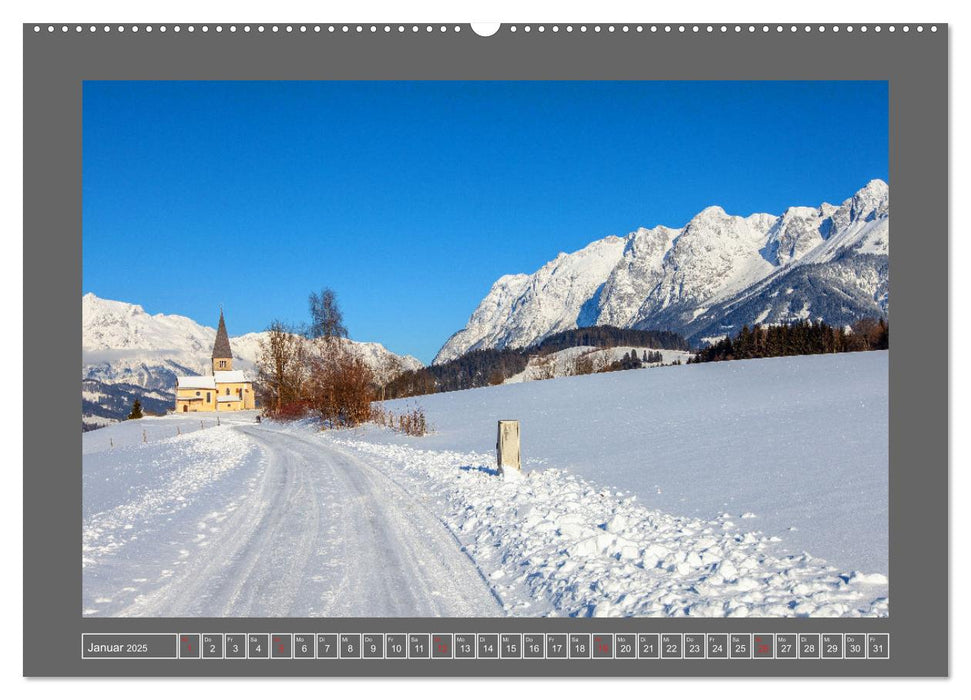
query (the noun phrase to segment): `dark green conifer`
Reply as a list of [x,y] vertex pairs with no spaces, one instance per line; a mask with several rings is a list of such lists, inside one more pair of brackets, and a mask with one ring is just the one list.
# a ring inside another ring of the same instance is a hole
[[140,401],[136,398],[133,404],[132,409],[127,418],[130,420],[135,419],[141,419],[143,415],[142,407]]

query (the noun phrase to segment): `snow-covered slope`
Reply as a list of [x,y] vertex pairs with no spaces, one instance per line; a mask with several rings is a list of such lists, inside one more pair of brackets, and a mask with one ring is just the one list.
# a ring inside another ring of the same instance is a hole
[[[313,421],[254,423],[255,412],[227,415],[222,422],[176,415],[125,422],[83,436],[82,610],[85,616],[218,617],[471,617],[524,616],[767,617],[888,616],[888,352],[870,352],[700,364],[569,378],[438,394],[384,404],[396,413],[421,403],[435,432],[414,438],[376,426],[324,432]],[[524,474],[501,477],[495,472],[496,418],[521,420]]]
[[[175,378],[179,375],[208,373],[216,330],[184,316],[146,313],[140,305],[100,298],[90,293],[82,296],[82,427],[96,427],[124,417],[137,396],[148,412],[163,412],[173,407]],[[379,378],[385,379],[406,370],[420,368],[423,364],[414,357],[397,355],[375,342],[344,341],[346,347],[366,362]],[[231,338],[235,367],[254,377],[254,367],[260,353],[260,341],[265,333],[250,333]]]
[[888,352],[864,352],[697,364],[581,376],[439,394],[385,402],[386,409],[398,412],[417,403],[423,408],[435,433],[419,440],[397,440],[423,449],[489,453],[495,446],[496,420],[509,418],[521,421],[523,457],[529,470],[553,465],[605,485],[630,490],[646,507],[709,520],[728,512],[733,523],[750,525],[782,540],[781,546],[793,554],[805,550],[843,568],[888,573]]
[[[770,323],[809,317],[844,325],[862,316],[888,313],[889,187],[882,180],[873,180],[838,207],[824,202],[820,207],[793,206],[780,215],[756,214],[745,217],[730,215],[718,206],[707,207],[681,228],[641,228],[622,238],[610,235],[573,254],[562,254],[531,275],[509,275],[499,279],[463,328],[449,339],[434,360],[439,364],[474,349],[528,346],[553,333],[578,326],[600,325],[680,331],[690,338],[722,335],[750,322]],[[771,296],[781,278],[789,277],[782,297]]]

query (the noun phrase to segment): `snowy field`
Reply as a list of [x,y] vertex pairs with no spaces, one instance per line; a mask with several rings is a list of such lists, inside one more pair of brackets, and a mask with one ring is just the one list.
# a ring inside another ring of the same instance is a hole
[[[309,421],[284,426],[240,414],[214,428],[182,416],[125,423],[84,434],[83,614],[97,616],[887,616],[887,353],[865,353],[658,368],[551,380],[387,402],[393,411],[421,403],[436,433],[413,439],[377,427],[322,433]],[[496,476],[494,467],[495,420],[514,417],[522,421],[525,474],[519,479]]]
[[866,352],[652,368],[434,395],[384,403],[392,411],[419,403],[436,433],[417,442],[397,437],[371,439],[423,445],[426,449],[493,452],[497,419],[520,419],[526,469],[560,468],[604,486],[630,491],[643,505],[668,513],[710,519],[726,514],[742,528],[757,529],[782,538],[781,549],[796,553],[807,551],[841,568],[888,574],[888,352]]
[[105,451],[120,447],[134,447],[145,443],[154,443],[164,439],[188,434],[222,425],[250,424],[255,423],[258,410],[220,414],[217,420],[216,414],[208,413],[188,414],[178,415],[174,414],[162,417],[148,417],[134,421],[126,421],[110,424],[110,429],[103,428],[82,434],[82,453],[86,454]]

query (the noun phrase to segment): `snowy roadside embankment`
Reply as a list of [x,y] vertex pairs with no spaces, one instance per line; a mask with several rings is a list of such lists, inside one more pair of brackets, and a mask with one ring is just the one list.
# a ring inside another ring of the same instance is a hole
[[491,454],[423,450],[400,444],[375,444],[368,437],[384,430],[368,429],[351,433],[324,433],[320,439],[353,451],[414,492],[422,492],[492,585],[509,615],[530,616],[887,616],[887,579],[881,575],[842,572],[807,554],[787,555],[777,552],[777,538],[746,531],[725,514],[714,521],[680,517],[651,510],[639,504],[635,496],[601,487],[557,469],[531,470],[518,479],[496,476]]
[[227,425],[161,439],[145,444],[139,441],[129,446],[90,452],[84,455],[82,549],[84,615],[117,615],[141,595],[171,579],[190,558],[203,551],[238,505],[240,496],[251,491],[261,470],[261,454],[251,440]]
[[152,444],[164,439],[188,435],[199,431],[232,424],[251,424],[256,422],[258,410],[238,411],[240,412],[171,414],[164,416],[148,416],[141,419],[124,421],[110,424],[110,430],[101,429],[82,433],[82,455],[123,448]]

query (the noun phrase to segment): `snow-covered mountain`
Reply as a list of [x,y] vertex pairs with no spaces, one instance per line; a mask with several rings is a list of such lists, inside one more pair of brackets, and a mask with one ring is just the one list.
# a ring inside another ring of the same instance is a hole
[[[148,412],[165,412],[174,406],[175,377],[179,375],[208,373],[216,330],[184,316],[146,313],[140,305],[104,299],[89,293],[82,297],[82,424],[88,428],[101,426],[124,417],[137,396]],[[414,357],[396,355],[376,342],[343,341],[349,350],[364,360],[382,382],[404,371],[420,368],[423,364]],[[254,368],[260,352],[260,341],[265,333],[250,333],[230,338],[235,367],[255,376]]]
[[843,325],[863,316],[889,313],[889,187],[883,180],[873,180],[839,206],[824,203],[817,207],[795,206],[778,215],[759,213],[744,217],[727,214],[721,207],[711,206],[698,213],[683,228],[640,228],[624,237],[609,236],[571,254],[560,254],[533,274],[506,275],[500,278],[472,314],[466,326],[447,341],[433,362],[442,363],[475,349],[529,346],[556,332],[577,327],[599,325],[679,331],[692,340],[723,336],[748,323],[774,323],[801,318],[819,319]]

